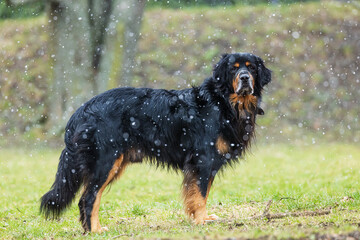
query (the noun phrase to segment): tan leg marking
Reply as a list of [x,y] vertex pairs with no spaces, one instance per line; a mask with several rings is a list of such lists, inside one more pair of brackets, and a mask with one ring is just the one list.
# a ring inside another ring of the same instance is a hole
[[98,233],[109,230],[106,227],[102,228],[99,221],[99,217],[98,216],[100,203],[102,194],[105,189],[107,185],[115,179],[120,177],[120,176],[124,171],[128,163],[127,161],[123,161],[123,155],[121,155],[115,162],[112,168],[109,172],[109,173],[108,177],[106,181],[101,187],[96,196],[96,197],[91,214],[91,220],[90,218],[91,224],[91,232]]
[[214,215],[208,216],[206,209],[206,204],[208,196],[212,183],[213,179],[210,179],[208,186],[207,191],[205,198],[202,196],[195,176],[191,176],[191,174],[185,174],[183,185],[183,189],[182,193],[184,200],[185,211],[188,216],[192,219],[194,219],[195,224],[203,224],[209,221],[215,220],[218,218]]
[[216,148],[220,154],[224,154],[228,153],[230,148],[229,147],[228,141],[227,143],[222,136],[219,136],[217,139],[216,144]]
[[[219,217],[214,214],[208,215],[206,213],[206,218],[204,219],[204,223],[213,221],[218,219]],[[208,184],[207,192],[205,202],[207,202],[207,200],[209,193],[211,187],[214,179],[212,176]]]

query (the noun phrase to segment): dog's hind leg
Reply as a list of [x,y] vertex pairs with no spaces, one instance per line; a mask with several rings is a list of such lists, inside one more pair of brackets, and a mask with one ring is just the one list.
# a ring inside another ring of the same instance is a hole
[[82,224],[85,231],[89,231],[99,233],[107,229],[101,227],[98,216],[100,203],[102,194],[108,184],[121,175],[125,169],[128,162],[124,159],[124,155],[122,155],[110,166],[105,165],[107,164],[97,166],[94,170],[94,174],[89,178],[84,189],[84,191],[79,202],[80,216],[80,220]]
[[206,209],[206,205],[208,196],[214,177],[212,176],[207,178],[203,178],[192,172],[185,172],[183,183],[183,188],[182,195],[183,195],[185,211],[190,218],[194,219],[196,224],[203,224],[209,221],[217,220],[217,216],[213,215],[208,216]]

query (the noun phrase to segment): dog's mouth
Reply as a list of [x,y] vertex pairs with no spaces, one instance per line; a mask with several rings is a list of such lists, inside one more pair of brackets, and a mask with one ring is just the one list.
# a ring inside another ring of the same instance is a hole
[[246,97],[244,96],[250,95],[254,93],[254,89],[253,85],[254,83],[252,75],[248,72],[246,71],[242,71],[237,74],[234,80],[234,87],[235,93],[239,96]]
[[237,95],[245,97],[245,96],[250,95],[253,93],[253,89],[249,86],[244,86],[246,87],[243,87],[235,93],[237,94]]

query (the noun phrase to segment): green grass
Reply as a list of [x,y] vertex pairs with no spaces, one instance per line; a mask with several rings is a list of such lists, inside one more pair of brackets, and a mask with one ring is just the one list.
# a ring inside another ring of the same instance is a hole
[[[232,169],[227,169],[215,182],[209,196],[208,212],[217,214],[222,220],[202,226],[194,226],[184,214],[180,196],[181,175],[154,168],[145,164],[130,166],[120,180],[113,184],[108,192],[103,196],[100,208],[100,221],[102,226],[106,226],[111,230],[102,235],[94,234],[83,235],[83,231],[78,220],[78,210],[76,202],[58,221],[46,221],[39,213],[39,199],[50,187],[53,181],[60,151],[44,149],[43,150],[5,149],[0,150],[0,239],[65,238],[81,238],[108,239],[123,234],[122,238],[132,237],[137,238],[188,238],[208,236],[212,238],[235,237],[259,237],[263,236],[288,237],[310,237],[317,233],[344,233],[355,231],[360,221],[359,209],[360,199],[360,185],[359,181],[360,167],[360,149],[353,145],[322,144],[307,146],[277,145],[256,145],[246,159]],[[268,200],[274,201],[270,208],[270,213],[324,209],[331,208],[331,215],[308,217],[290,217],[268,221],[266,219],[250,220],[248,218],[262,213]]]

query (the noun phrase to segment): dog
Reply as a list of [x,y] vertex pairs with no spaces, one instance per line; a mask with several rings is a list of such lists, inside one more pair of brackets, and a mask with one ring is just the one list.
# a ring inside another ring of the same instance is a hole
[[271,71],[264,65],[264,61],[259,57],[249,53],[233,53],[223,54],[219,62],[214,66],[212,76],[208,78],[199,86],[181,90],[171,90],[144,88],[116,88],[94,97],[79,108],[71,117],[66,126],[64,139],[65,147],[61,154],[54,183],[49,191],[41,199],[40,211],[47,218],[57,218],[72,202],[82,185],[83,189],[78,205],[80,212],[80,221],[84,230],[99,233],[107,229],[101,227],[98,216],[100,202],[103,191],[111,183],[118,179],[129,164],[147,161],[158,166],[183,171],[182,193],[186,214],[198,225],[217,219],[217,215],[208,215],[206,209],[208,195],[216,174],[226,166],[238,161],[239,157],[244,154],[254,136],[254,132],[256,116],[264,113],[260,106],[263,88],[271,81]]

